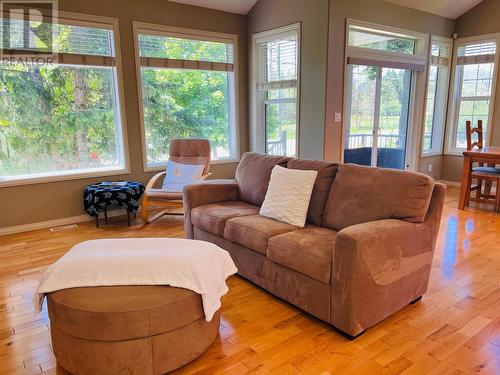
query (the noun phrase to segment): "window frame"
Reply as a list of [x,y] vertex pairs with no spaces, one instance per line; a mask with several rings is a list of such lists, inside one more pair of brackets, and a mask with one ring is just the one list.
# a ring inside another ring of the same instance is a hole
[[[453,40],[454,39],[435,35],[431,35],[431,40],[429,46],[429,59],[427,67],[424,106],[424,112],[422,117],[421,150],[421,157],[427,157],[441,155],[443,147],[445,131],[447,123],[447,115],[448,111],[447,106],[450,93],[450,81],[452,70],[452,66],[454,46]],[[437,128],[434,123],[436,114],[436,105],[438,103],[435,96],[433,117],[432,136],[433,142],[430,150],[424,150],[424,144],[425,128],[427,105],[427,100],[429,81],[430,70],[432,66],[437,66],[438,70],[437,73],[436,92],[440,89],[445,93],[442,99],[442,103],[444,107],[442,115],[443,119],[441,126]],[[444,65],[437,65],[432,63],[432,46],[435,44],[447,44],[449,47],[448,63],[446,67],[447,71],[446,77],[440,82],[439,71],[446,66]],[[438,85],[442,84],[439,89]]]
[[[125,101],[124,92],[120,37],[119,22],[118,18],[62,11],[58,11],[56,20],[57,24],[83,26],[108,29],[113,31],[113,43],[115,76],[114,74],[115,88],[114,103],[116,110],[115,129],[119,132],[116,135],[118,140],[117,145],[118,156],[120,164],[114,167],[103,167],[74,170],[45,172],[27,175],[10,176],[6,177],[0,176],[0,188],[12,186],[25,185],[99,177],[131,174],[130,164],[126,117],[124,106]],[[40,12],[44,15],[50,16],[50,13],[40,8]],[[91,62],[87,66],[92,66]],[[0,13],[0,16],[5,16]]]
[[228,99],[228,105],[234,107],[234,111],[229,110],[229,133],[230,139],[229,143],[230,147],[230,153],[235,155],[229,159],[211,160],[211,165],[222,164],[231,164],[240,161],[240,117],[239,102],[240,104],[239,91],[238,34],[223,33],[163,25],[133,21],[133,33],[134,43],[138,101],[140,119],[143,172],[160,171],[165,169],[166,163],[157,163],[148,165],[147,156],[144,114],[142,90],[141,69],[141,61],[139,43],[139,35],[146,30],[148,35],[153,35],[173,37],[188,39],[229,43],[233,44],[233,83],[229,89],[234,93]]
[[459,72],[458,57],[458,52],[459,48],[472,44],[480,44],[490,42],[496,42],[496,48],[492,78],[491,93],[490,97],[472,97],[476,100],[487,98],[490,101],[488,115],[488,125],[483,145],[488,146],[490,142],[493,115],[495,104],[496,84],[497,79],[500,50],[500,33],[494,33],[454,39],[452,69],[450,78],[450,82],[448,106],[448,112],[446,128],[446,139],[444,155],[462,156],[465,149],[456,147],[456,142],[458,126],[458,121],[459,101],[468,97],[461,97],[461,84],[463,77],[463,68]]
[[[300,156],[300,103],[301,59],[301,21],[291,24],[252,34],[252,47],[253,63],[250,95],[252,96],[251,121],[255,130],[255,137],[253,141],[252,149],[267,154],[266,104],[271,103],[271,104],[290,103],[295,102],[296,110],[296,157]],[[265,94],[270,90],[257,90],[259,76],[262,68],[260,63],[259,44],[273,41],[295,32],[297,36],[297,69],[296,90],[295,101],[291,98],[275,99],[268,99]]]
[[[428,52],[428,34],[410,30],[358,20],[347,18],[345,41],[346,49],[346,54],[351,57],[369,58],[370,60],[385,61],[389,60],[397,63],[410,63],[421,66],[427,64]],[[413,54],[409,54],[391,51],[380,50],[354,46],[349,44],[349,33],[351,28],[363,28],[368,30],[372,29],[374,34],[379,33],[385,33],[389,35],[399,36],[405,39],[413,39],[415,42],[415,50]]]

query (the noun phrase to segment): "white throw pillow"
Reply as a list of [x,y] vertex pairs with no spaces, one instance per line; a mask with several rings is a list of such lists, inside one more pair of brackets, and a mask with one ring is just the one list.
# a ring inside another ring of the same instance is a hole
[[275,166],[272,171],[268,189],[263,203],[260,210],[260,215],[275,219],[289,224],[304,227],[313,187],[317,176],[318,171],[308,170],[297,170],[284,168],[279,166]]

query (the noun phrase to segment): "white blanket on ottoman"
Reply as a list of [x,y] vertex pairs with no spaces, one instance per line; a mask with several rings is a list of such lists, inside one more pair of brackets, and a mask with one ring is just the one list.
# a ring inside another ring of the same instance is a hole
[[59,290],[80,287],[131,285],[165,285],[188,289],[201,295],[206,320],[210,322],[214,314],[221,306],[220,298],[229,291],[225,281],[227,277],[238,272],[228,252],[211,243],[201,241],[171,238],[132,238],[130,239],[105,239],[88,241],[78,244],[44,272],[33,300],[36,312],[41,311],[45,294]]

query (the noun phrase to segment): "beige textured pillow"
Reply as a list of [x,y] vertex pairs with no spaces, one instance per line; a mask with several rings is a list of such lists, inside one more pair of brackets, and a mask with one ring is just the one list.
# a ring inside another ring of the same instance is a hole
[[275,219],[295,226],[304,227],[311,195],[318,172],[314,170],[297,170],[284,168],[277,165],[273,168],[267,192],[263,203],[260,210],[260,215]]

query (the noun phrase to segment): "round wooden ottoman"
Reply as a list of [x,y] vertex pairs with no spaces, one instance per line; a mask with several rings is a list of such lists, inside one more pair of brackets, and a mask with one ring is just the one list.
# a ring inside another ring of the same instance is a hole
[[220,316],[218,311],[209,323],[205,319],[201,296],[190,290],[165,286],[114,286],[110,287],[93,287],[66,289],[48,294],[48,308],[51,325],[51,334],[54,353],[59,365],[69,372],[75,374],[139,374],[162,374],[178,368],[192,361],[199,356],[210,346],[217,336],[219,328]]

